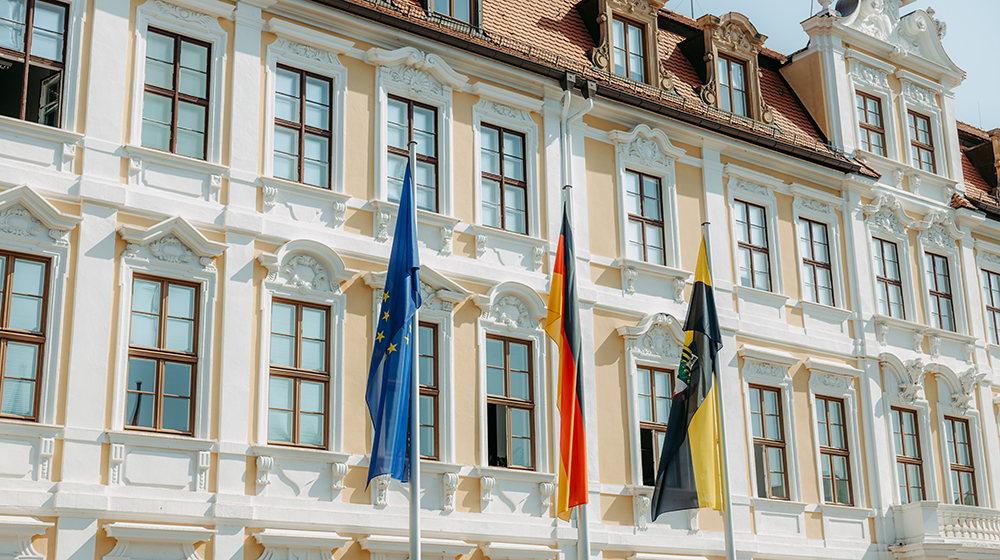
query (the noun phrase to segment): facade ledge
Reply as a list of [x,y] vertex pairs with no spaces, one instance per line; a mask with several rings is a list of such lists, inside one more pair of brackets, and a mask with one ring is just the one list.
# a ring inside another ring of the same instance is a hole
[[190,437],[165,434],[125,431],[107,430],[104,435],[107,442],[113,444],[122,444],[143,447],[167,449],[186,451],[214,451],[217,444],[216,440],[194,438]]
[[15,535],[39,535],[44,534],[46,530],[55,526],[55,524],[50,522],[44,522],[34,517],[0,515],[0,534]]
[[[361,548],[375,555],[408,555],[410,548],[410,542],[409,537],[372,535],[359,539]],[[477,549],[476,545],[456,540],[425,538],[421,537],[420,541],[421,551],[429,554],[454,556],[471,554]]]
[[805,362],[805,367],[811,371],[822,373],[828,373],[838,375],[845,375],[851,377],[857,377],[861,375],[862,371],[852,366],[838,362],[822,359],[809,357]]
[[544,473],[533,471],[525,471],[498,467],[478,466],[474,469],[475,475],[481,478],[488,477],[501,480],[507,480],[520,482],[537,483],[541,483],[545,482],[552,483],[555,481],[555,474],[551,473]]
[[814,504],[816,505],[806,510],[809,512],[818,512],[825,516],[829,515],[843,518],[862,519],[873,518],[875,515],[875,511],[869,508],[834,505],[830,504]]
[[789,367],[796,365],[801,361],[790,353],[769,348],[755,346],[746,344],[742,344],[737,353],[740,357],[768,363],[774,363]]
[[627,560],[708,560],[707,556],[699,556],[679,555],[667,554],[645,553],[636,553],[627,557]]
[[547,546],[541,545],[490,542],[482,546],[483,555],[488,557],[492,560],[519,560],[523,559],[532,560],[546,560],[560,557],[561,553]]
[[73,144],[74,146],[84,139],[84,134],[60,128],[53,127],[0,115],[0,131],[22,134],[37,139],[56,143]]
[[59,437],[63,431],[63,427],[55,425],[43,424],[27,421],[23,421],[0,419],[0,433],[11,435],[26,437]]
[[684,303],[684,289],[688,281],[693,276],[691,272],[628,258],[623,257],[614,260],[611,265],[622,270],[622,282],[623,290],[627,295],[637,292],[635,285],[639,273],[650,276],[658,280],[665,280],[669,283],[671,292],[670,296],[678,303]]
[[289,446],[271,445],[255,445],[251,447],[251,452],[256,456],[272,456],[293,458],[302,460],[322,462],[326,463],[333,462],[346,463],[353,456],[349,453],[337,452],[319,449],[308,449]]
[[903,505],[892,505],[897,534],[897,539],[904,545],[950,543],[974,547],[981,546],[992,548],[1000,548],[1000,535],[995,529],[1000,523],[1000,511],[982,507],[946,504],[930,501],[921,501]]
[[809,504],[801,502],[786,500],[752,497],[749,503],[756,509],[760,508],[768,511],[799,514],[809,510]]
[[[394,232],[390,230],[390,219],[396,216],[400,204],[378,199],[372,199],[367,202],[374,215],[374,236],[377,241],[388,241]],[[441,231],[442,247],[447,247],[450,254],[452,239],[456,226],[461,223],[461,219],[433,212],[416,209],[418,226],[421,225],[439,228]]]
[[973,344],[979,340],[977,337],[961,333],[941,329],[928,326],[923,329],[928,336],[936,336],[948,340],[965,343],[971,343]]
[[336,202],[346,204],[352,199],[351,195],[335,191],[331,189],[319,187],[275,177],[261,175],[257,179],[257,183],[261,186],[264,193],[264,207],[274,207],[275,198],[275,194],[269,194],[268,187],[318,199],[331,199]]
[[182,170],[189,170],[193,169],[222,177],[228,170],[228,166],[190,157],[136,145],[128,144],[123,147],[124,154],[131,159],[149,160],[167,166]]
[[526,247],[537,247],[544,248],[548,242],[544,239],[527,235],[512,232],[498,228],[481,224],[470,224],[467,229],[475,235],[501,239],[507,242]]
[[785,307],[790,298],[786,295],[735,284],[734,289],[738,299],[738,312],[741,317],[756,316],[773,322],[778,329],[788,330]]
[[195,526],[168,525],[122,522],[116,522],[103,525],[108,536],[120,541],[124,540],[131,541],[188,543],[192,544],[210,540],[217,531]]
[[268,528],[254,535],[257,542],[265,547],[319,548],[324,550],[343,547],[352,540],[332,532],[324,532],[276,529]]
[[853,311],[839,307],[835,307],[804,300],[799,300],[795,306],[801,308],[805,312],[825,318],[833,320],[844,321],[848,319],[853,315]]
[[422,459],[420,465],[421,473],[439,474],[450,473],[458,473],[463,470],[463,465],[455,463],[450,463],[438,461],[431,461]]

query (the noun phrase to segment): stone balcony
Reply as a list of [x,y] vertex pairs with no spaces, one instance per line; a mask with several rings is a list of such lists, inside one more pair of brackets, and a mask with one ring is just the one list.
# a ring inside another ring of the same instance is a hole
[[981,507],[942,504],[937,502],[923,501],[900,506],[893,506],[897,546],[890,547],[897,558],[953,558],[957,554],[964,558],[996,558],[1000,551],[1000,511]]

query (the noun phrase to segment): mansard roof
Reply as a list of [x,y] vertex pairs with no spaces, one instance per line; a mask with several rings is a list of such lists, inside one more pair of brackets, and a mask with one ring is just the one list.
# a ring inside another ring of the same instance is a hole
[[484,0],[482,30],[440,17],[428,17],[420,0],[393,0],[392,4],[378,0],[315,0],[321,3],[433,40],[555,79],[561,79],[566,72],[573,72],[579,85],[591,80],[596,83],[598,95],[844,172],[879,177],[869,167],[832,149],[823,134],[778,71],[787,58],[765,46],[759,49],[762,99],[775,112],[773,126],[704,105],[694,89],[703,83],[691,61],[681,52],[678,44],[702,31],[694,20],[665,9],[658,12],[658,47],[661,63],[676,77],[671,92],[597,70],[587,54],[596,45],[577,7],[579,0]]

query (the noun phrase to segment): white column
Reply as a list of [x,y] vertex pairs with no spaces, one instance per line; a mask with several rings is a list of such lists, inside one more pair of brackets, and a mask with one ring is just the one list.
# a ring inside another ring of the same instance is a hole
[[[98,525],[98,519],[80,518],[63,515],[58,518],[56,527],[54,560],[95,560]],[[54,544],[50,540],[49,547]]]
[[220,448],[219,457],[218,490],[220,494],[244,494],[243,478],[246,473],[245,454],[248,442],[247,425],[251,403],[249,388],[257,366],[247,349],[256,333],[253,312],[254,290],[253,277],[255,252],[253,236],[231,233],[225,238],[229,246],[225,253],[225,266],[221,289],[223,300],[221,354],[221,370],[218,401],[219,434]]
[[711,265],[717,305],[721,315],[734,313],[731,294],[733,288],[733,274],[731,265],[729,220],[723,176],[724,166],[721,162],[721,152],[724,146],[707,141],[702,146],[702,167],[704,198],[705,220],[710,222],[711,252]]
[[965,315],[967,319],[968,334],[976,338],[975,361],[983,371],[989,370],[989,357],[985,347],[988,335],[986,331],[983,299],[980,281],[980,270],[976,258],[974,246],[975,241],[967,227],[960,227],[963,235],[960,244],[960,259],[958,263],[961,267],[964,286],[960,287],[963,291],[965,302]]
[[130,87],[126,82],[126,72],[130,65],[128,43],[130,36],[129,27],[130,3],[119,0],[94,0],[90,56],[89,78],[85,95],[84,107],[87,137],[84,144],[83,167],[84,174],[118,182],[121,168],[121,157],[117,152],[124,140],[125,96]]
[[963,179],[962,152],[956,124],[955,105],[955,94],[946,82],[945,89],[941,94],[942,108],[942,130],[945,142],[945,153],[947,154],[948,166],[947,172],[950,177],[962,184]]
[[217,532],[213,537],[212,544],[214,548],[212,556],[214,560],[244,560],[244,544],[246,539],[244,533],[244,529],[242,525],[216,525],[215,528]]
[[987,380],[978,384],[978,401],[981,407],[980,417],[982,428],[982,440],[987,472],[984,478],[988,481],[990,496],[986,495],[986,490],[980,491],[980,506],[996,509],[1000,508],[1000,444],[1000,432],[998,424],[1000,417],[994,413],[994,405],[991,385]]
[[872,283],[872,264],[869,252],[869,241],[861,197],[857,192],[845,191],[847,201],[843,209],[845,243],[847,255],[845,268],[851,296],[851,306],[854,313],[852,324],[857,354],[877,357],[879,349],[871,318],[876,313],[875,295]]
[[105,406],[114,406],[107,392],[107,376],[110,368],[108,346],[115,346],[115,320],[111,310],[115,308],[114,278],[116,265],[116,242],[117,214],[115,210],[84,202],[81,209],[83,220],[79,226],[79,231],[72,317],[70,352],[68,362],[65,419],[66,428],[62,460],[62,481],[98,484],[100,480],[101,440],[105,426]]
[[829,121],[829,139],[836,146],[851,154],[857,147],[854,132],[854,93],[851,88],[843,44],[840,38],[830,34],[814,37],[821,40],[820,53],[822,65],[824,93]]

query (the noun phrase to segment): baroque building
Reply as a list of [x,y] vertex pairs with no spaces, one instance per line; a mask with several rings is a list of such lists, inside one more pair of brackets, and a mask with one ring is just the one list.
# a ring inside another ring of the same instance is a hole
[[[1000,134],[955,121],[955,91],[966,76],[941,46],[947,27],[929,10],[900,11],[913,0],[820,0],[821,12],[803,23],[805,48],[789,56],[771,50],[753,23],[737,12],[691,19],[665,9],[659,0],[0,0],[0,516],[0,556],[23,560],[398,560],[406,559],[408,488],[381,477],[366,487],[371,430],[363,396],[409,140],[417,141],[418,235],[421,249],[420,398],[424,555],[444,560],[521,559],[693,560],[725,557],[722,514],[704,509],[649,518],[650,496],[672,393],[702,222],[710,222],[712,263],[724,341],[720,363],[738,557],[763,560],[995,558],[1000,539],[1000,350]],[[586,516],[563,523],[553,509],[558,427],[555,351],[541,328],[564,196],[571,200],[577,246],[590,498]]]

